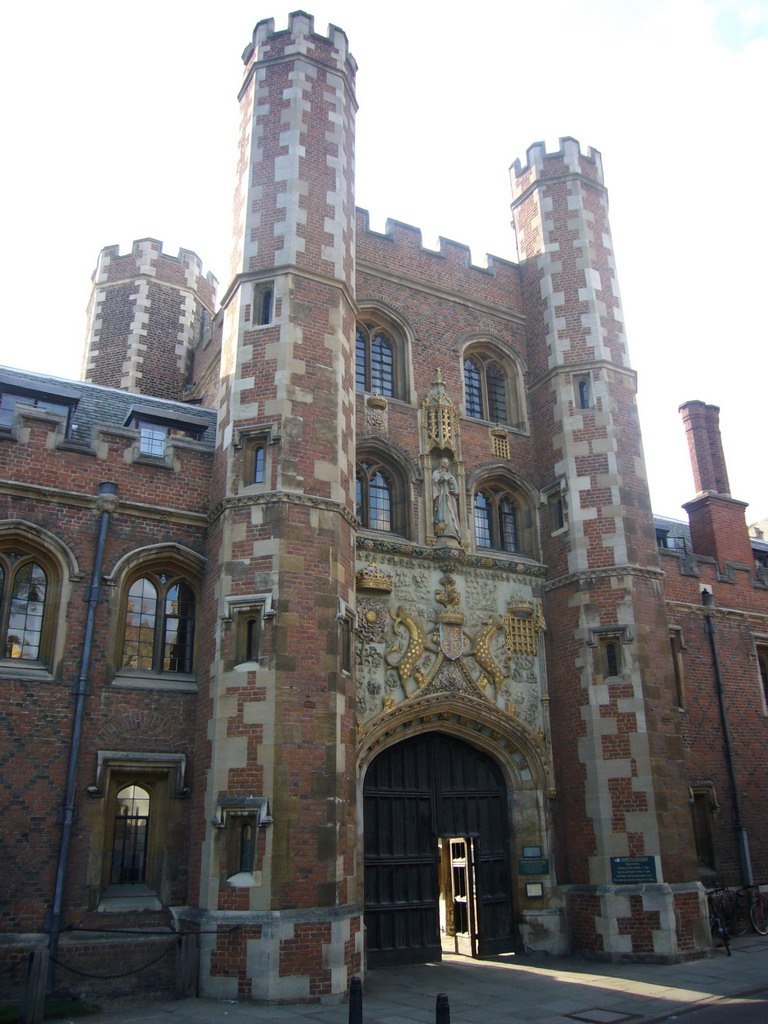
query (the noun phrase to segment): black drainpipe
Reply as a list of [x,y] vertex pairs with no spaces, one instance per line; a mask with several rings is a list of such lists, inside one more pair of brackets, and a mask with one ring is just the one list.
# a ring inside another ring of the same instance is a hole
[[69,752],[66,789],[62,815],[62,825],[53,902],[50,921],[48,980],[48,989],[52,992],[59,937],[62,926],[62,908],[69,850],[75,813],[75,790],[86,695],[93,640],[96,608],[101,598],[101,584],[103,560],[110,515],[116,506],[117,484],[103,481],[97,489],[97,505],[101,510],[90,588],[86,598],[88,605],[78,680],[71,691],[75,697],[75,703]]
[[704,606],[705,628],[710,644],[723,736],[723,743],[732,791],[734,815],[733,825],[738,847],[743,885],[751,885],[753,880],[748,836],[747,831],[743,824],[741,810],[741,801],[738,787],[723,688],[722,673],[711,611],[714,601],[713,593],[705,589],[702,593],[702,602]]

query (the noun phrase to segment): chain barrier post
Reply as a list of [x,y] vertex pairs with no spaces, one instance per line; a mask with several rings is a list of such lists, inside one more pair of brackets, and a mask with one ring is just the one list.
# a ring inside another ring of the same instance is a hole
[[450,1009],[448,995],[445,993],[439,993],[436,998],[435,1020],[436,1024],[450,1024]]
[[362,985],[360,976],[354,976],[351,980],[349,994],[349,1007],[348,1020],[349,1024],[362,1024],[363,1020]]

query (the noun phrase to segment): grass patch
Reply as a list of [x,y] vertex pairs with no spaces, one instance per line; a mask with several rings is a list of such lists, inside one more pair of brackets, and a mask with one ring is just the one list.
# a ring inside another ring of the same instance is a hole
[[[44,1007],[44,1017],[51,1020],[64,1017],[75,1017],[88,1015],[97,1012],[99,1008],[95,1005],[76,999],[68,999],[61,998],[46,1000]],[[17,1024],[20,1019],[20,1006],[12,1006],[0,1007],[0,1024]]]

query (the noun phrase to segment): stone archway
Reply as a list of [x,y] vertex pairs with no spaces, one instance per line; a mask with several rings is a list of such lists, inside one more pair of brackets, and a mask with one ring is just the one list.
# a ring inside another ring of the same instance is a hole
[[[369,967],[440,959],[443,947],[480,956],[517,948],[518,938],[513,916],[507,788],[502,771],[494,759],[461,738],[431,730],[389,746],[373,760],[367,772],[364,787],[365,879],[365,913]],[[455,944],[446,947],[447,935]]]

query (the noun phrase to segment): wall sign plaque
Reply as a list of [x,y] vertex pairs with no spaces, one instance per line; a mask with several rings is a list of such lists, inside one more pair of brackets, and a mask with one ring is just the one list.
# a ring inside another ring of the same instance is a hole
[[549,873],[549,863],[548,858],[542,857],[536,858],[527,858],[518,860],[518,870],[521,875],[536,875]]
[[610,857],[611,867],[611,876],[613,884],[634,884],[650,882],[656,882],[657,878],[655,856],[629,856],[625,857]]

